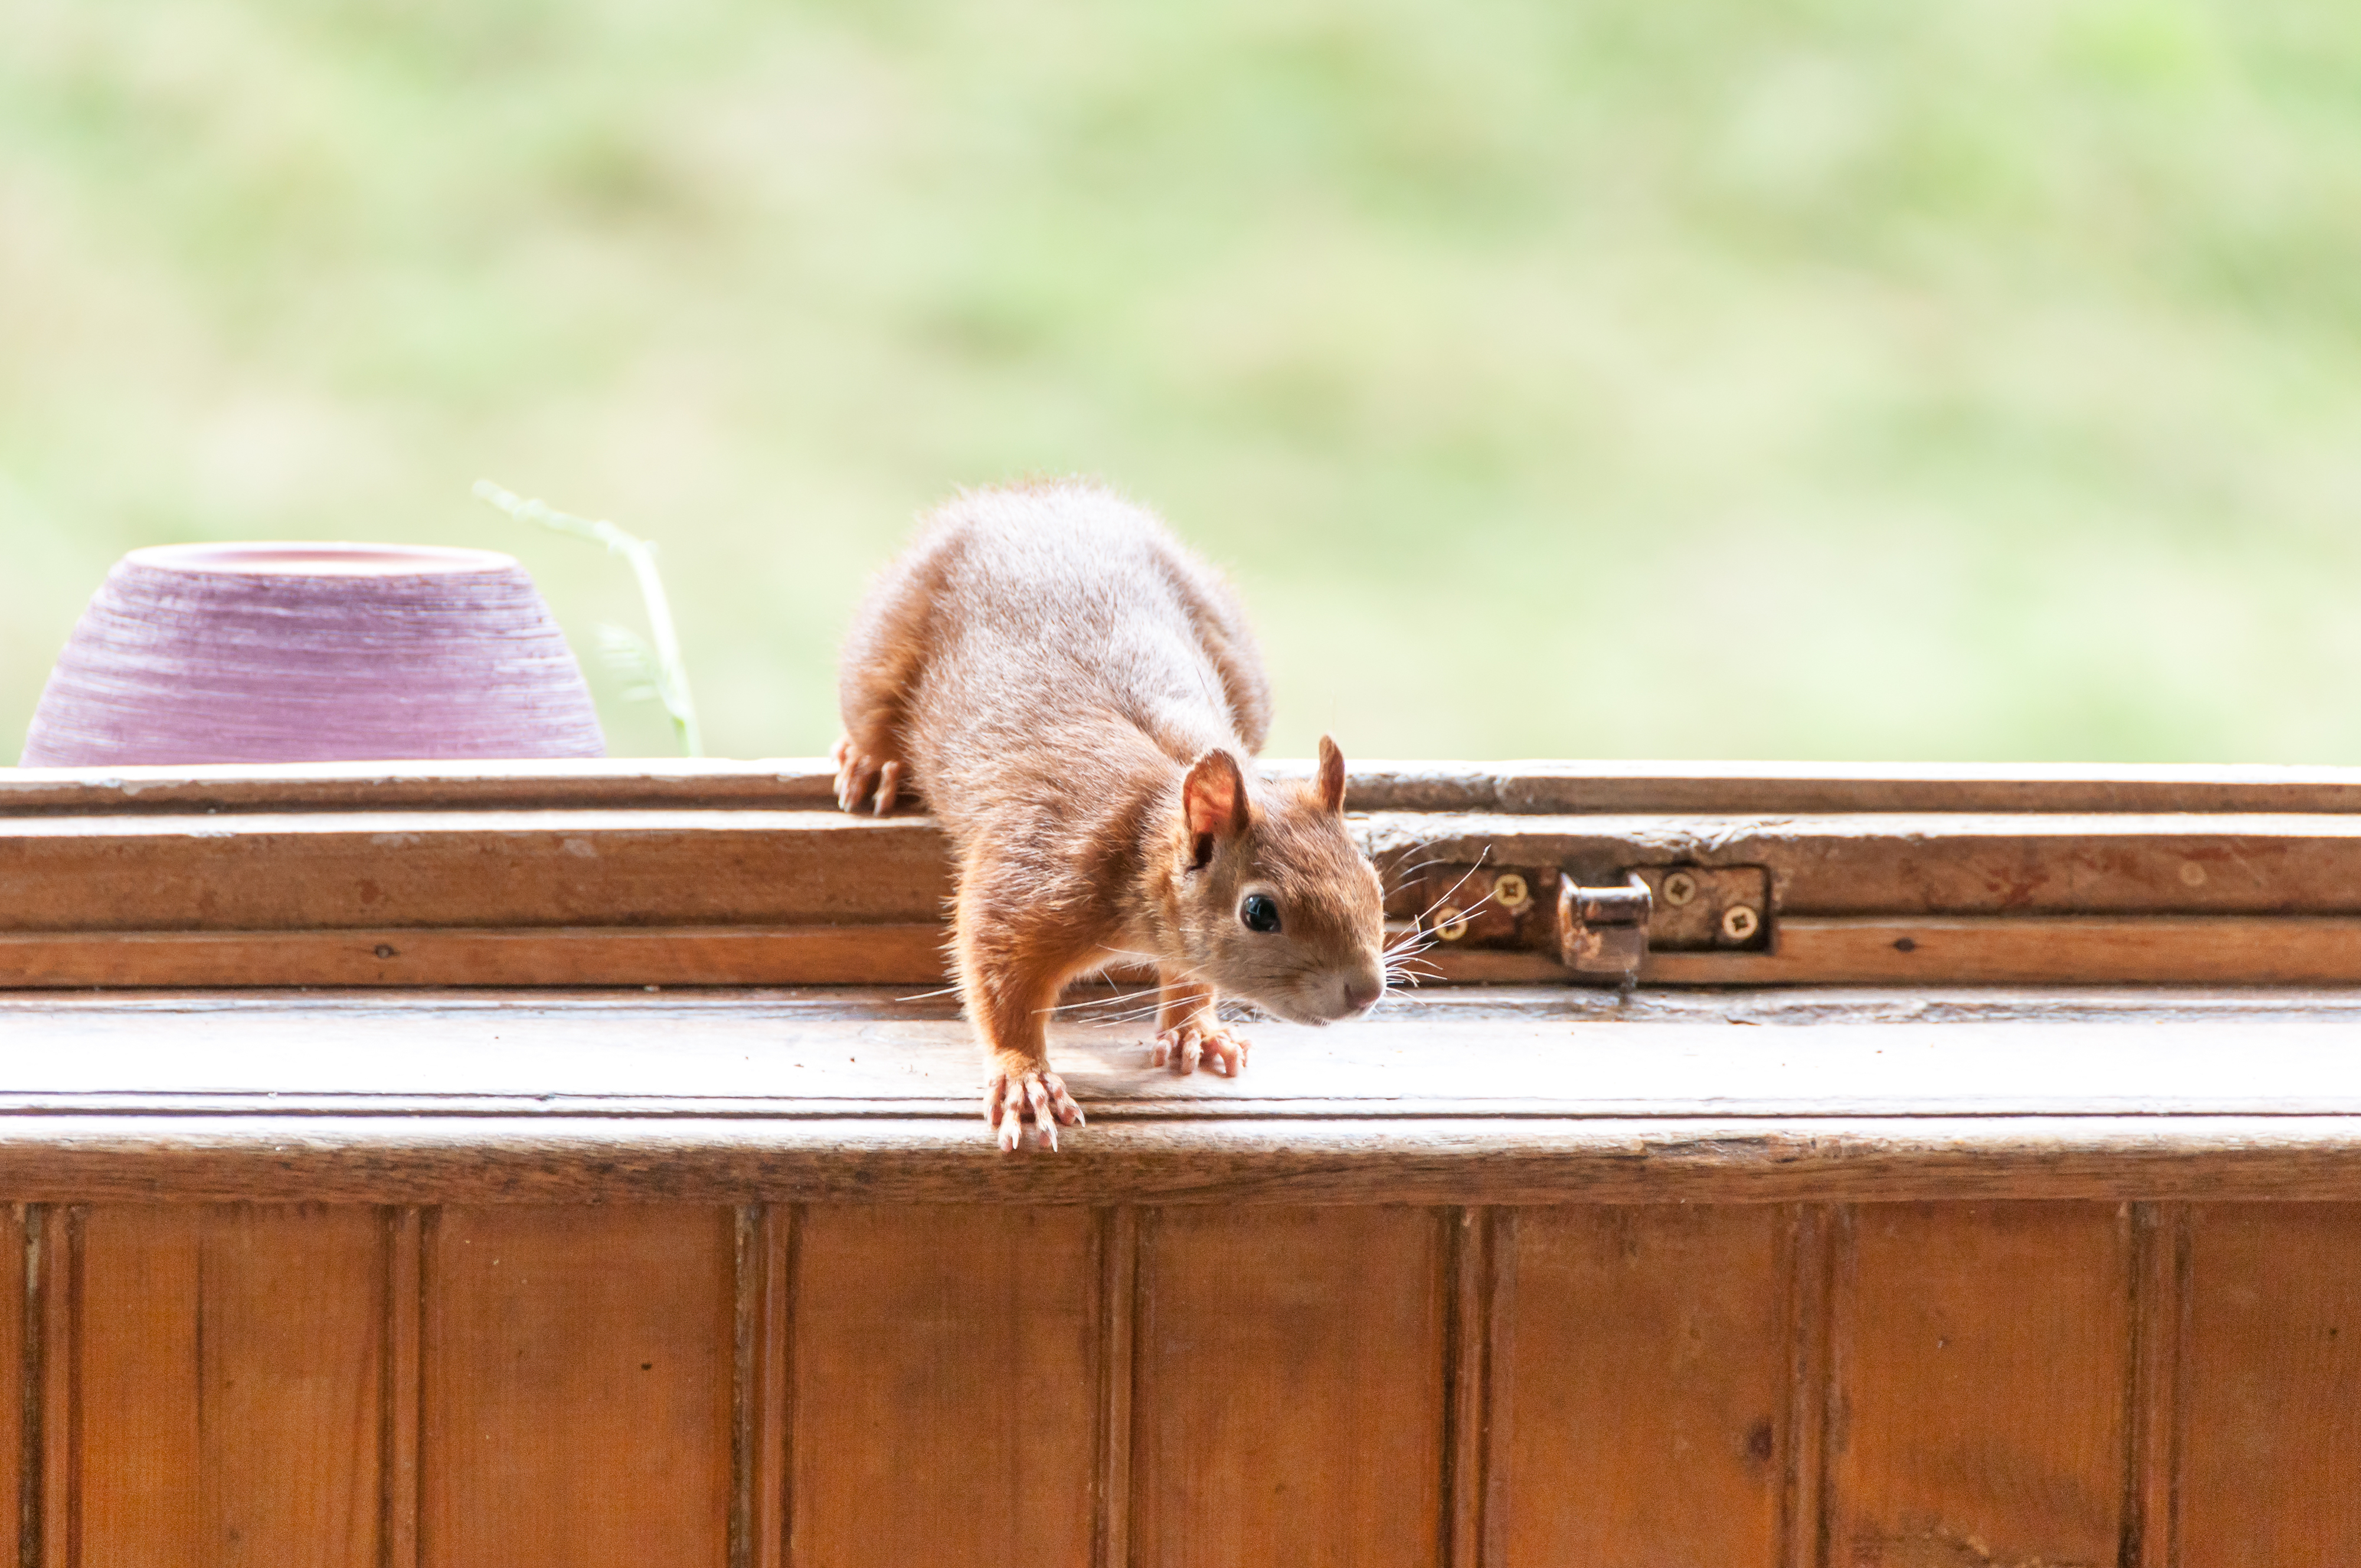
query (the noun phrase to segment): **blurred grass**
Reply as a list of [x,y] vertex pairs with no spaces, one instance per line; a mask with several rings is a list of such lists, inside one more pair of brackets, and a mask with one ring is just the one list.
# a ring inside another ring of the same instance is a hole
[[[601,554],[500,521],[467,496],[481,476],[660,540],[713,751],[810,754],[833,739],[832,647],[864,578],[950,487],[1032,471],[1098,472],[1149,501],[1238,578],[1268,644],[1286,755],[1333,727],[1350,755],[2361,760],[2361,11],[2321,0],[2004,0],[1925,8],[1850,0],[1399,0],[1196,5],[576,0],[0,0],[0,752],[11,749],[82,601],[122,550],[184,538],[354,537],[490,544],[526,560],[584,652],[600,619],[638,624],[629,576]],[[667,752],[663,714],[600,692],[616,753]]]

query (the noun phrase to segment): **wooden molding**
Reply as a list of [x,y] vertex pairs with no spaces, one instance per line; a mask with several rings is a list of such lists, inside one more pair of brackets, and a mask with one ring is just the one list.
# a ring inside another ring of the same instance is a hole
[[[283,769],[0,770],[0,986],[917,983],[939,977],[940,922],[952,879],[940,833],[925,816],[850,817],[834,809],[824,764],[796,759],[759,763],[336,764]],[[1539,893],[1561,878],[1618,885],[1632,868],[1750,868],[1768,890],[1770,938],[1755,950],[1652,950],[1636,978],[1642,985],[2361,982],[2361,773],[2353,770],[1831,768],[1522,763],[1499,767],[1376,763],[1353,778],[1356,827],[1395,886],[1391,914],[1408,920],[1432,897],[1417,869],[1438,862],[1521,872]],[[1574,984],[1543,919],[1491,916],[1470,940],[1430,953],[1446,981]]]

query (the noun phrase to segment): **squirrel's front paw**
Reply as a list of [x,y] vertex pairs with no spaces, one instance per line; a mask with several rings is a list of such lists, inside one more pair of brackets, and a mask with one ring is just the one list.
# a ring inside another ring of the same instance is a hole
[[1170,1065],[1176,1074],[1193,1073],[1201,1060],[1219,1067],[1225,1076],[1235,1077],[1244,1069],[1250,1043],[1209,1018],[1190,1021],[1159,1032],[1154,1043],[1152,1059],[1155,1066]]
[[1044,1069],[995,1072],[987,1088],[985,1112],[990,1125],[994,1129],[999,1148],[1014,1152],[1022,1143],[1028,1110],[1037,1128],[1039,1146],[1053,1152],[1057,1147],[1057,1125],[1076,1126],[1084,1124],[1083,1113],[1057,1074]]
[[839,740],[832,754],[838,765],[836,795],[840,808],[849,812],[857,810],[874,790],[874,814],[883,817],[890,811],[898,795],[904,767],[899,760],[883,760],[857,751],[849,736]]

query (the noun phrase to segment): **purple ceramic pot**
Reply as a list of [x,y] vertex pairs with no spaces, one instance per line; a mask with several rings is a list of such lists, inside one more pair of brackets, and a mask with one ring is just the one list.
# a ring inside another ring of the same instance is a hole
[[275,543],[174,545],[135,550],[113,569],[77,624],[48,682],[28,734],[22,765],[74,767],[137,764],[604,756],[603,739],[580,668],[527,574],[511,557],[486,551],[373,544]]

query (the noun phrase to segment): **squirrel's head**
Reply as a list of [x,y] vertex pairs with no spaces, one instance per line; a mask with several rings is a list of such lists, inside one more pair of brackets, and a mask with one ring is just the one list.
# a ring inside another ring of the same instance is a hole
[[1226,749],[1212,749],[1197,760],[1183,780],[1170,847],[1173,929],[1185,963],[1221,992],[1246,997],[1291,1023],[1324,1024],[1367,1013],[1385,991],[1382,894],[1378,872],[1352,839],[1344,819],[1345,764],[1332,739],[1322,737],[1318,773],[1310,783],[1267,783],[1251,788],[1239,759]]

